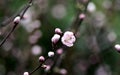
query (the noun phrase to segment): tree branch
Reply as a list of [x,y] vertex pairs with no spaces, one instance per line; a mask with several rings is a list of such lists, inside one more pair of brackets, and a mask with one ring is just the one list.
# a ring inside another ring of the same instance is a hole
[[[0,48],[2,46],[9,37],[13,32],[19,23],[14,23],[14,25],[12,29],[11,30],[2,41],[0,44]],[[23,11],[21,15],[19,13],[20,21],[22,19],[25,13],[29,8],[30,6],[31,8],[32,2],[34,0],[30,0],[28,4]],[[18,16],[18,15],[17,14],[17,16]],[[12,21],[12,20],[11,19],[11,21]],[[9,22],[8,21],[8,23],[9,23]]]

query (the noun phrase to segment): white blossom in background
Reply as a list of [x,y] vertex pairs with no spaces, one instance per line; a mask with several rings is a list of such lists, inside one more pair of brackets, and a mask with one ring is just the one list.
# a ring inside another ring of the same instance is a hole
[[28,40],[30,44],[34,44],[38,42],[39,38],[42,36],[42,32],[40,30],[36,30],[33,34],[29,36]]
[[52,42],[52,43],[56,44],[59,40],[60,39],[60,35],[58,34],[54,34],[54,35],[51,40]]
[[95,27],[100,28],[104,26],[106,22],[106,16],[103,12],[99,11],[95,12],[94,11],[93,20],[92,21]]
[[73,32],[69,31],[66,31],[62,37],[61,40],[61,42],[65,45],[69,47],[72,47],[74,43],[76,40],[76,39]]
[[30,23],[32,20],[33,16],[35,13],[34,14],[33,9],[29,8],[24,15],[22,21],[21,19],[21,24],[25,25]]
[[103,7],[107,9],[109,9],[112,5],[112,1],[108,0],[104,0],[103,3]]
[[34,4],[38,6],[37,7],[40,9],[37,9],[37,12],[40,13],[44,13],[49,10],[47,10],[47,9],[49,5],[47,4],[49,4],[48,1],[49,0],[34,0]]
[[96,7],[94,3],[92,2],[91,1],[88,5],[87,10],[92,13],[93,12],[97,11],[96,10]]
[[38,15],[33,8],[30,8],[24,15],[22,20],[20,21],[21,25],[25,28],[27,32],[31,33],[34,29],[39,28],[41,26],[41,22],[37,19],[37,15]]
[[61,19],[65,17],[67,12],[66,7],[62,4],[58,4],[56,5],[52,8],[52,9],[51,13],[53,17],[57,19]]
[[11,50],[13,46],[13,42],[9,41],[7,41],[2,45],[4,46],[2,46],[5,51],[7,51]]
[[74,68],[74,71],[78,72],[77,71],[76,69],[78,69],[83,72],[86,72],[89,66],[88,64],[89,62],[85,60],[81,59],[83,60],[79,60],[76,64]]
[[107,65],[102,65],[98,67],[95,73],[95,75],[112,75],[111,72],[110,67]]
[[42,49],[41,46],[37,45],[34,45],[31,50],[31,53],[34,55],[40,55],[42,53]]
[[59,73],[62,75],[66,75],[67,74],[67,70],[63,68],[64,69],[60,69]]
[[115,41],[117,37],[115,32],[112,32],[108,33],[107,37],[110,42],[114,42]]
[[27,32],[31,33],[34,29],[35,29],[39,28],[41,25],[41,24],[39,20],[34,20],[36,21],[31,21],[31,22],[25,25],[22,26],[27,30]]
[[115,0],[114,7],[114,9],[120,11],[120,0]]

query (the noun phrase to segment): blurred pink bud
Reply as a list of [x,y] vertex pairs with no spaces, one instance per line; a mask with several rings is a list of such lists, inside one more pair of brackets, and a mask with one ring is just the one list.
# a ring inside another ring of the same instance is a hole
[[61,55],[63,53],[63,49],[61,48],[60,48],[56,51],[57,53],[57,54]]
[[50,51],[49,53],[48,51],[48,56],[51,57],[55,56],[54,55],[54,52]]
[[45,60],[44,56],[40,56],[39,59],[40,62],[44,62]]
[[51,40],[52,42],[52,43],[56,44],[59,40],[60,39],[60,35],[56,34],[55,33]]
[[24,74],[22,75],[29,75],[29,73],[28,72],[24,72]]
[[61,40],[63,44],[69,47],[72,47],[74,43],[76,40],[76,39],[73,32],[69,31],[66,31],[62,37]]
[[47,65],[42,65],[41,67],[45,69],[47,68]]
[[82,12],[79,16],[80,19],[84,19],[85,18],[85,14],[83,13]]
[[19,23],[21,18],[19,17],[21,16],[16,16],[18,17],[15,17],[13,22],[15,23]]
[[50,65],[47,65],[45,69],[45,71],[49,71],[51,67]]
[[65,75],[67,74],[67,70],[65,69],[60,69],[60,74]]
[[56,28],[55,31],[56,34],[62,34],[62,32],[60,28]]

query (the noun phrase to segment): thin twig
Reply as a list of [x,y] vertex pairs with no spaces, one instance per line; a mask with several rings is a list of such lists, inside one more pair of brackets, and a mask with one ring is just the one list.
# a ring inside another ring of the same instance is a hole
[[79,18],[79,15],[82,13],[86,14],[88,5],[91,0],[87,0],[89,1],[85,4],[85,7],[84,11],[80,11],[80,8],[79,11],[77,13],[76,17],[71,27],[71,28],[75,34],[76,33],[77,33],[79,28],[81,25],[83,21],[83,18]]
[[31,75],[35,72],[40,68],[41,68],[41,67],[47,60],[48,59],[50,58],[48,57],[47,56],[44,62],[43,62],[39,65],[31,72],[28,74]]
[[[14,23],[14,25],[12,29],[11,30],[2,41],[0,44],[0,48],[2,46],[12,33],[15,29],[19,23]],[[22,19],[25,13],[29,8],[32,4],[32,0],[30,0],[28,5],[26,6],[24,10],[20,16],[21,20]]]
[[7,39],[15,29],[17,26],[17,24],[15,24],[8,34],[6,36],[2,41],[0,44],[0,47],[4,44]]
[[[20,14],[26,7],[26,5],[23,5],[14,15],[4,21],[0,24],[0,27],[3,27],[10,24],[14,19],[16,16],[20,15]],[[27,4],[27,6],[28,6],[28,5]]]

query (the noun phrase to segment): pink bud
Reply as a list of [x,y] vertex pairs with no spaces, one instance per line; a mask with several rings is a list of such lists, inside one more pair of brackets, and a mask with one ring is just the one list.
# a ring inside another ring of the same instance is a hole
[[79,16],[80,19],[84,19],[85,18],[85,14],[83,13],[82,12]]
[[20,16],[16,16],[18,17],[15,17],[14,22],[15,23],[19,23],[20,21]]
[[50,65],[47,65],[45,69],[45,71],[49,71],[51,67]]
[[40,62],[44,62],[45,60],[44,56],[40,56],[39,59]]
[[51,40],[52,42],[52,43],[56,44],[59,40],[60,39],[60,35],[56,34],[55,33]]
[[56,28],[55,31],[56,34],[62,34],[62,32],[60,28]]

